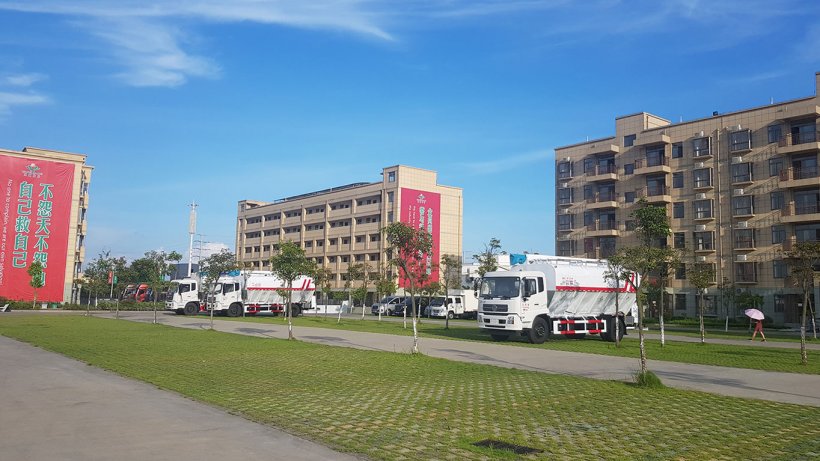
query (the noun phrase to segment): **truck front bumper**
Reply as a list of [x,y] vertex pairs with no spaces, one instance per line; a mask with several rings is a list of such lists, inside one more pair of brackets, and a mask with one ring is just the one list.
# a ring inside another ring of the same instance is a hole
[[508,313],[503,314],[496,314],[478,313],[477,320],[480,328],[491,330],[522,331],[525,327],[517,314]]

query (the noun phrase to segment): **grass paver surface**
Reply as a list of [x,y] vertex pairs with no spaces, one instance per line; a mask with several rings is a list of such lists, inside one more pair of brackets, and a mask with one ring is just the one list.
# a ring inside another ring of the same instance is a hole
[[[697,343],[667,340],[663,348],[659,340],[646,339],[647,356],[651,359],[685,363],[796,373],[820,374],[820,354],[810,349],[808,365],[801,365],[799,349],[788,349],[757,347],[750,344],[741,346],[712,343],[701,344]],[[639,358],[638,333],[632,330],[620,347],[615,347],[614,343],[603,341],[596,335],[581,340],[557,338],[540,345],[533,345],[520,338],[508,340],[504,344],[517,346],[624,357]],[[339,325],[334,317],[305,316],[294,319],[294,333],[298,338],[300,326],[413,336],[409,320],[406,330],[400,322],[344,318]],[[418,326],[420,337],[489,342],[495,342],[473,323],[460,322],[445,330],[442,324],[422,321]],[[282,324],[285,320],[275,317],[249,317],[243,318],[220,318],[220,320],[233,320],[251,322]]]
[[[667,459],[688,460],[739,459],[808,460],[820,457],[820,412],[818,408],[725,397],[709,394],[669,389],[647,390],[624,384],[449,361],[422,356],[369,351],[123,321],[75,316],[31,316],[0,317],[0,333],[215,405],[248,418],[317,440],[337,449],[363,454],[372,459],[404,460],[559,459]],[[489,438],[543,450],[539,454],[521,455],[471,445]]]

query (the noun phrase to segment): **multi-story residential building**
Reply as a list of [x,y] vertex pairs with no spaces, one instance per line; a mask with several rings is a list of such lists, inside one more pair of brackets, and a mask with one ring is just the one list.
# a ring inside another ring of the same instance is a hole
[[80,277],[85,254],[85,238],[87,230],[88,188],[93,167],[87,165],[85,155],[27,147],[20,151],[0,149],[0,173],[3,223],[0,232],[0,297],[15,300],[32,300],[34,296],[27,270],[35,260],[43,266],[45,285],[37,291],[37,301],[57,303],[76,300],[78,293],[76,282]]
[[763,296],[763,311],[777,322],[798,323],[802,300],[783,254],[799,241],[820,241],[820,184],[818,120],[820,116],[820,73],[815,75],[815,96],[724,114],[715,113],[709,118],[675,123],[645,112],[616,118],[615,136],[556,148],[556,254],[604,259],[620,247],[637,244],[631,214],[639,198],[668,209],[673,235],[664,244],[685,250],[686,262],[670,280],[667,298],[676,315],[694,315],[698,304],[697,290],[686,281],[686,269],[701,264],[711,264],[716,273],[716,285],[707,290],[704,307],[708,313],[722,316],[726,308],[720,300],[721,285]]
[[244,200],[239,202],[236,240],[237,258],[240,265],[265,270],[270,268],[270,258],[275,252],[277,243],[284,241],[298,242],[310,258],[314,259],[319,266],[329,268],[334,274],[333,289],[343,288],[347,277],[347,268],[352,263],[365,263],[374,275],[380,271],[391,271],[385,266],[389,258],[381,229],[390,223],[399,221],[424,228],[433,235],[433,251],[429,261],[438,263],[443,254],[462,255],[462,189],[455,187],[438,185],[437,172],[398,165],[382,169],[382,181],[369,183],[361,182],[267,202]]

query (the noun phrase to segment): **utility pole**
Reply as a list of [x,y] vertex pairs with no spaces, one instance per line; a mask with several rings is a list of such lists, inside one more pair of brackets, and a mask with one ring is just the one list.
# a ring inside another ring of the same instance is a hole
[[188,267],[187,276],[190,278],[192,274],[193,247],[194,236],[196,232],[196,208],[197,206],[193,200],[192,203],[189,205],[191,209],[190,213],[189,222],[189,250]]

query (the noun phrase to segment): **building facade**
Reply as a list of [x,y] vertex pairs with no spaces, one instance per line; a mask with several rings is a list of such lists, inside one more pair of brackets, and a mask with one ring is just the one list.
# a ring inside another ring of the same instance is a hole
[[265,270],[270,270],[269,258],[275,254],[275,245],[284,241],[298,242],[309,257],[321,267],[329,268],[333,274],[333,289],[342,289],[346,283],[348,266],[353,263],[367,264],[370,274],[392,270],[387,267],[388,254],[381,229],[391,222],[402,222],[424,228],[432,234],[434,243],[430,262],[439,262],[442,255],[448,254],[461,256],[462,252],[462,189],[455,187],[438,185],[437,172],[398,165],[382,169],[382,181],[367,183],[355,183],[268,202],[245,200],[238,203],[236,250],[239,266]]
[[33,300],[34,293],[27,270],[34,261],[39,261],[43,267],[45,285],[37,290],[37,300],[54,303],[71,302],[77,294],[76,282],[81,273],[85,255],[85,240],[87,229],[88,189],[93,168],[87,164],[84,155],[27,147],[20,151],[0,149],[0,178],[2,185],[3,220],[0,238],[0,297],[13,300]]
[[667,208],[673,235],[664,244],[685,250],[685,265],[670,278],[667,299],[676,315],[694,315],[699,302],[696,289],[686,282],[686,270],[703,263],[711,265],[716,273],[715,285],[707,290],[704,307],[708,313],[722,317],[729,309],[720,293],[745,291],[763,296],[762,310],[779,323],[798,323],[802,300],[783,254],[800,241],[820,241],[820,184],[818,120],[820,116],[820,73],[815,75],[815,96],[724,114],[677,124],[645,112],[616,118],[614,137],[556,148],[556,254],[563,256],[606,258],[618,248],[638,244],[631,214],[639,198]]

